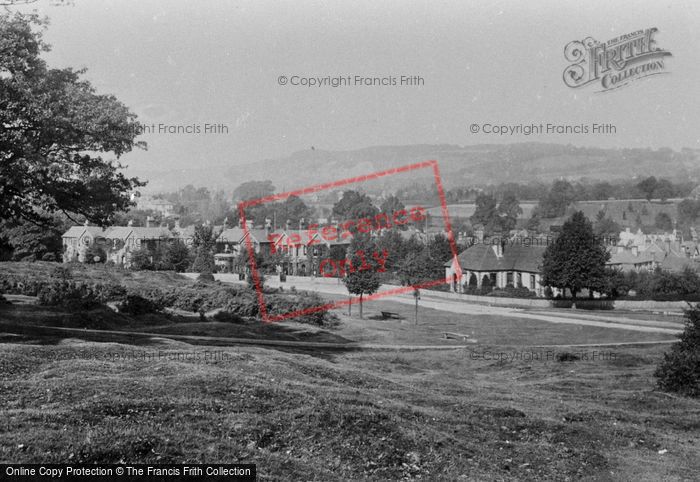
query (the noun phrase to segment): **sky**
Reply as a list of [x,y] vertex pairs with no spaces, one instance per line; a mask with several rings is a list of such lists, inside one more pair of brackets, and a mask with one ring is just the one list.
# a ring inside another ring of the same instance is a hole
[[[45,56],[51,67],[86,67],[86,76],[100,92],[113,94],[133,110],[144,125],[199,126],[200,133],[147,133],[138,138],[149,143],[149,150],[129,153],[121,159],[134,168],[160,170],[240,164],[281,157],[304,149],[349,150],[378,145],[443,144],[463,145],[528,141],[567,143],[582,146],[700,148],[700,1],[494,1],[488,2],[395,0],[391,1],[139,0],[73,0],[74,6],[53,7],[49,0],[40,0],[29,6],[12,9],[37,10],[51,19],[45,38],[54,48]],[[672,53],[664,60],[667,74],[652,76],[606,93],[590,85],[574,89],[565,85],[561,75],[569,63],[564,57],[564,45],[590,36],[600,41],[656,26],[656,45]],[[571,134],[495,135],[482,132],[486,123],[496,125],[543,124],[571,125],[614,124],[614,134]],[[382,77],[421,76],[421,85],[313,87],[289,85],[292,78],[338,76]],[[203,133],[205,124],[223,124],[228,132]],[[472,124],[480,126],[479,134],[469,131]],[[288,83],[280,86],[280,76],[286,76]]]

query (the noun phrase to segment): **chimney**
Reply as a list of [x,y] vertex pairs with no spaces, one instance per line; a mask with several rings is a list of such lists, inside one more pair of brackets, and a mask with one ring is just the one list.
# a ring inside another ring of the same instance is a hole
[[146,221],[146,227],[149,228],[151,227],[151,223],[152,219],[151,216],[147,216]]
[[291,229],[291,222],[288,218],[285,223],[285,230],[288,231]]
[[130,227],[134,226],[133,225],[133,219],[130,219],[127,224]]
[[500,259],[503,255],[503,245],[500,243],[496,243],[492,245],[492,248],[496,257]]

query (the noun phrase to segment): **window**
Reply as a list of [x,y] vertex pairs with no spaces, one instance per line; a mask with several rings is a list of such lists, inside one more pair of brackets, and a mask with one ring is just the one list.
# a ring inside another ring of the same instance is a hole
[[513,272],[507,272],[506,279],[506,284],[509,285],[507,284],[513,285],[513,281],[514,275],[513,277]]
[[536,276],[533,274],[531,274],[530,277],[530,288],[531,290],[535,290],[536,288]]

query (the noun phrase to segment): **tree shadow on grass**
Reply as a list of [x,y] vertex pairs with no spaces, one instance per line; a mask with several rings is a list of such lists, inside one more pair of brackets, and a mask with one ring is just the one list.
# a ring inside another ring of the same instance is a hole
[[[17,343],[47,345],[55,345],[69,338],[100,343],[116,343],[137,346],[163,345],[163,338],[198,346],[256,346],[294,353],[303,353],[326,358],[326,357],[353,349],[344,345],[353,344],[352,340],[334,334],[328,331],[316,328],[308,330],[286,326],[282,323],[263,323],[258,320],[246,320],[240,323],[225,322],[161,313],[132,316],[117,313],[105,307],[93,310],[71,311],[33,305],[11,305],[0,308],[0,343]],[[265,345],[265,341],[296,342],[312,342],[340,345],[335,347],[305,347]],[[251,340],[250,344],[233,341],[229,338]],[[199,339],[191,337],[211,337],[208,339]]]

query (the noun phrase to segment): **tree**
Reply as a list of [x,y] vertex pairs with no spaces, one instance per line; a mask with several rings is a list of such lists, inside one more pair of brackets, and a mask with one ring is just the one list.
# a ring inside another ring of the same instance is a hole
[[595,234],[599,239],[603,240],[610,239],[618,239],[621,228],[615,221],[608,217],[607,218],[603,213],[603,217],[597,217],[594,227]]
[[685,199],[679,203],[677,207],[677,213],[678,221],[681,225],[685,226],[690,225],[696,222],[700,217],[700,200]]
[[212,226],[203,225],[195,227],[194,235],[192,244],[194,252],[194,258],[191,269],[194,272],[202,273],[205,272],[213,272],[215,267],[214,260],[214,250],[217,236],[214,232]]
[[63,249],[61,236],[67,229],[66,222],[58,216],[53,216],[42,225],[22,220],[0,221],[0,239],[7,247],[8,253],[3,258],[19,261],[24,260],[59,260]]
[[144,143],[134,141],[140,128],[135,115],[112,95],[97,95],[92,85],[81,77],[85,70],[49,69],[39,54],[50,49],[43,41],[41,31],[46,25],[36,14],[0,14],[0,127],[0,219],[28,220],[40,223],[47,222],[54,213],[63,212],[72,219],[82,216],[99,225],[110,224],[114,214],[131,206],[129,195],[131,190],[144,184],[136,178],[127,178],[119,171],[123,167],[117,162],[104,160],[100,155],[109,154],[117,158],[137,147],[145,147]]
[[662,390],[675,392],[694,397],[700,397],[700,306],[695,305],[685,312],[685,327],[678,342],[671,346],[670,352],[664,354],[664,359],[653,375],[657,378],[657,384]]
[[[277,211],[276,217],[278,225],[289,220],[295,227],[303,220],[309,221],[314,212],[305,204],[303,200],[296,196],[290,196],[280,203],[273,203],[271,212]],[[272,216],[268,213],[268,217]]]
[[470,218],[470,220],[473,225],[480,224],[484,226],[484,230],[488,233],[492,231],[498,224],[498,217],[499,213],[497,205],[497,201],[495,197],[489,194],[479,194],[475,201],[475,212]]
[[262,198],[274,194],[275,188],[271,181],[267,180],[263,181],[248,181],[243,183],[236,188],[233,193],[233,198],[239,201],[252,200]]
[[581,211],[577,211],[563,225],[560,233],[555,242],[547,246],[543,258],[543,284],[549,286],[570,290],[574,299],[579,291],[584,288],[592,289],[602,284],[605,274],[605,264],[609,259],[610,255],[601,241],[596,237],[592,224]]
[[576,200],[575,192],[573,187],[568,181],[562,180],[554,181],[551,188],[544,198],[540,200],[540,213],[543,218],[552,218],[562,216],[566,213],[567,207]]
[[370,198],[365,194],[350,190],[344,192],[342,198],[334,204],[332,211],[332,215],[341,221],[350,220],[354,220],[369,217],[373,218],[379,212],[373,204]]
[[508,232],[516,227],[517,220],[522,213],[523,212],[515,195],[511,192],[506,192],[498,207],[498,214],[502,231]]
[[[380,208],[380,212],[385,214],[391,219],[394,213],[398,212],[405,209],[405,206],[401,200],[396,196],[390,195],[381,203]],[[407,225],[401,225],[396,228],[403,230],[407,229]]]
[[155,268],[154,261],[154,255],[146,245],[144,245],[130,253],[130,265],[131,269],[136,270],[152,270]]
[[185,243],[178,240],[169,243],[164,250],[161,262],[161,269],[169,270],[173,270],[177,272],[183,272],[190,266],[191,260],[191,254]]
[[349,293],[359,296],[360,318],[363,316],[363,296],[375,293],[381,285],[381,282],[378,273],[384,271],[384,266],[378,262],[375,256],[379,251],[376,245],[370,237],[359,233],[354,236],[349,248],[347,274],[343,281],[347,288]]
[[658,183],[657,179],[653,176],[651,176],[638,183],[637,187],[639,190],[645,197],[648,201],[652,199],[655,190],[656,190]]
[[669,180],[665,179],[658,179],[657,183],[653,192],[653,196],[661,200],[661,201],[665,201],[675,195],[676,191],[673,184]]
[[671,218],[668,213],[664,212],[659,212],[655,218],[655,227],[663,231],[667,232],[673,230],[673,222]]

